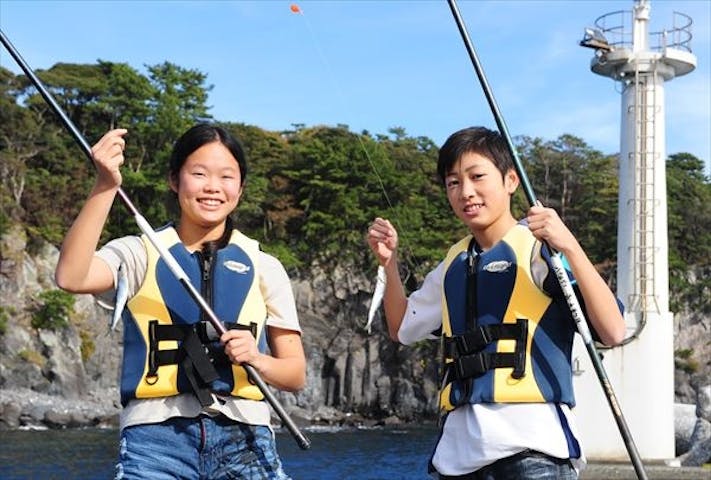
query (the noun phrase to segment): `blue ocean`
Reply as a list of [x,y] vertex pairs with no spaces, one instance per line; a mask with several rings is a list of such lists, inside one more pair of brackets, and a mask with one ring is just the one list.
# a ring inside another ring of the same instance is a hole
[[[435,427],[430,425],[365,429],[344,429],[318,428],[302,430],[312,443],[309,450],[302,451],[287,432],[277,434],[277,447],[287,473],[295,480],[400,480],[425,480],[430,478],[426,473],[428,459],[437,433]],[[79,430],[25,430],[0,432],[0,480],[49,479],[76,480],[85,479],[113,479],[118,442],[118,431],[108,429],[83,429]]]

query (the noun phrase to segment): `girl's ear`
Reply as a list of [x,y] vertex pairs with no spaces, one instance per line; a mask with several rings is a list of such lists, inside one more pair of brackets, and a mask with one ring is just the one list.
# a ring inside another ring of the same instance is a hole
[[176,178],[176,175],[168,173],[168,181],[170,189],[177,194],[178,192],[178,182]]

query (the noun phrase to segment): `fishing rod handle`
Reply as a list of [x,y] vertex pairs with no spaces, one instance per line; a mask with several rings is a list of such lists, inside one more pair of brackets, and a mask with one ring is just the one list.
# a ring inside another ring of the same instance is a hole
[[564,297],[571,311],[571,314],[576,324],[578,330],[585,344],[592,344],[593,340],[588,325],[581,308],[577,297],[573,289],[566,269],[563,264],[562,258],[560,253],[554,252],[551,258],[551,265],[562,291]]

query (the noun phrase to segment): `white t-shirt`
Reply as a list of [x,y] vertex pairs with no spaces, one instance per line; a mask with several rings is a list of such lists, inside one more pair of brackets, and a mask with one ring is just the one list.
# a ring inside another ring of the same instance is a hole
[[[160,422],[171,417],[194,417],[202,413],[214,415],[221,413],[234,420],[245,423],[259,425],[269,425],[270,421],[269,407],[266,401],[257,401],[232,397],[219,398],[215,395],[213,404],[203,408],[195,395],[189,393],[168,397],[131,400],[120,413],[120,429],[133,425]],[[257,267],[260,289],[266,304],[267,312],[266,325],[294,331],[301,333],[294,298],[289,278],[282,264],[275,257],[260,251],[257,260]],[[147,268],[147,257],[144,244],[139,236],[127,236],[109,242],[97,252],[97,255],[109,265],[113,272],[115,286],[118,267],[123,261],[128,277],[128,299],[132,298],[143,283]],[[113,309],[115,288],[96,296],[98,303],[105,308]]]
[[[502,458],[510,456],[527,449],[532,449],[559,458],[569,458],[569,449],[562,422],[566,422],[574,438],[579,442],[579,436],[574,425],[574,414],[567,405],[547,403],[495,404],[480,403],[463,405],[450,412],[446,418],[441,435],[432,458],[432,464],[438,472],[444,475],[461,475],[473,472]],[[405,346],[424,339],[439,339],[432,332],[439,330],[442,325],[441,297],[445,264],[441,263],[427,275],[421,287],[409,296],[406,312],[398,333],[398,339]],[[585,458],[581,451],[581,458],[572,459],[574,467],[579,470],[585,467]]]

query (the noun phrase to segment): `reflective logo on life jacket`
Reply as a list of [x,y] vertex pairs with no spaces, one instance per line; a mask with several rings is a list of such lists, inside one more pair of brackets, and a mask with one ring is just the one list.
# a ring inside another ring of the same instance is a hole
[[512,264],[513,262],[501,260],[503,261],[493,261],[487,264],[483,268],[483,270],[493,273],[497,273],[506,272]]
[[226,268],[237,273],[243,274],[248,272],[250,269],[250,267],[240,262],[230,260],[223,262],[223,264]]

